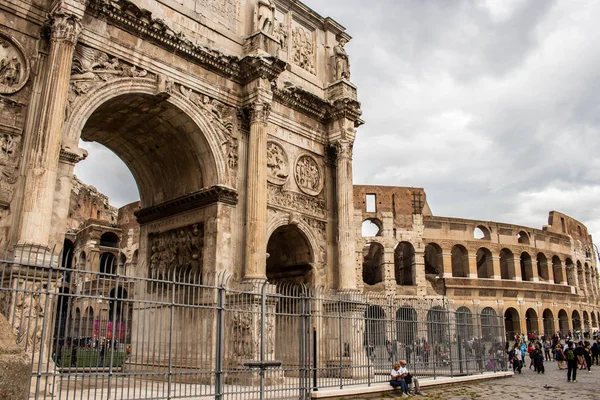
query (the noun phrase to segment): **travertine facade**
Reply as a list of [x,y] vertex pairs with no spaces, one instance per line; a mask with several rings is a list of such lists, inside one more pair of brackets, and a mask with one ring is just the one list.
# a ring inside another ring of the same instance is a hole
[[[128,263],[137,255],[137,273],[148,274],[172,256],[163,252],[169,232],[190,232],[194,261],[184,266],[205,271],[227,271],[245,279],[299,279],[297,271],[308,271],[307,283],[346,288],[356,287],[352,269],[339,267],[353,264],[355,239],[349,234],[352,221],[351,151],[361,114],[355,87],[350,82],[350,62],[343,45],[350,39],[342,26],[293,0],[84,0],[10,0],[0,5],[0,93],[1,97],[0,150],[3,172],[0,176],[0,238],[27,248],[62,246],[65,236],[72,242],[77,267],[96,268],[87,248],[106,227],[98,213],[82,224],[77,217],[91,210],[75,210],[70,191],[81,187],[73,178],[73,166],[87,155],[78,145],[79,140],[96,141],[113,150],[129,167],[138,184],[141,200],[136,216],[140,231],[119,232],[122,245],[135,236],[136,250],[129,246],[124,253]],[[278,259],[277,243],[290,237],[300,258],[294,261]]]
[[497,222],[472,220],[434,216],[429,208],[423,189],[377,186],[354,186],[354,197],[357,262],[356,284],[366,291],[379,291],[422,296],[447,296],[457,310],[463,307],[474,313],[489,309],[505,318],[507,332],[566,333],[570,331],[591,332],[599,329],[600,317],[600,297],[596,253],[586,227],[575,219],[555,211],[550,212],[548,224],[539,229]]

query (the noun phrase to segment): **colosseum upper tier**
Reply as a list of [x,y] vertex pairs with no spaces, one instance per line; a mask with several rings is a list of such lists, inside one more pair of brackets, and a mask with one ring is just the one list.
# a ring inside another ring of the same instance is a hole
[[525,331],[546,334],[577,332],[583,333],[597,330],[600,319],[598,273],[592,239],[585,225],[566,215],[556,211],[549,212],[548,224],[539,229],[497,222],[433,216],[427,202],[425,191],[420,188],[354,185],[354,201],[357,247],[357,283],[365,291],[376,291],[414,296],[446,296],[457,310],[483,314],[504,315],[507,335]]

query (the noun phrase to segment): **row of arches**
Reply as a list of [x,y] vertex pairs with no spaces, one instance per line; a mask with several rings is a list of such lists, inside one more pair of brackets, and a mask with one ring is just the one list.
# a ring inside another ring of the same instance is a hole
[[570,331],[574,333],[581,334],[585,332],[589,332],[592,328],[598,328],[600,321],[600,312],[594,311],[590,312],[584,311],[580,314],[579,310],[573,310],[570,315],[564,309],[560,309],[556,317],[553,311],[547,308],[542,313],[541,320],[536,309],[530,308],[525,311],[525,326],[522,325],[522,320],[519,313],[516,309],[511,307],[504,312],[505,327],[507,338],[512,339],[516,333],[532,332],[537,334],[552,335],[560,331],[563,335]]
[[[579,260],[575,264],[572,259],[567,257],[564,262],[555,254],[550,260],[544,253],[540,252],[533,257],[528,252],[524,251],[519,254],[514,254],[509,248],[502,248],[498,255],[500,278],[504,280],[542,281],[579,287],[591,295],[598,296],[599,291],[598,284],[598,275],[594,268],[586,262],[582,264]],[[494,279],[494,256],[488,248],[482,247],[477,250],[474,257],[476,271],[471,270],[472,266],[469,261],[472,256],[463,245],[458,244],[453,246],[450,253],[451,271],[452,277],[470,277],[476,273],[477,278]],[[425,264],[435,263],[433,270],[437,271],[444,270],[442,248],[435,243],[429,243],[425,251]]]
[[402,306],[393,311],[395,315],[388,317],[383,307],[376,305],[370,305],[365,312],[365,345],[381,346],[391,339],[405,345],[410,345],[425,340],[430,343],[445,343],[452,341],[480,337],[487,342],[502,341],[502,322],[496,311],[490,307],[484,308],[478,315],[474,315],[468,307],[461,307],[454,312],[439,306],[434,306],[428,309],[422,320],[419,319],[419,314],[415,308],[410,306]]
[[[394,251],[394,277],[396,284],[404,286],[414,286],[416,283],[416,269],[415,250],[411,243],[405,242],[399,242]],[[375,285],[383,281],[385,276],[385,251],[383,245],[379,243],[373,242],[365,245],[363,249],[363,282],[368,285]]]

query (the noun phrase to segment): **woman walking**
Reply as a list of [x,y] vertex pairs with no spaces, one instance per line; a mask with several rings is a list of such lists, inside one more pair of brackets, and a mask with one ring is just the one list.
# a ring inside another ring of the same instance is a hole
[[555,348],[555,359],[557,360],[557,364],[560,371],[565,369],[565,355],[563,351],[561,344],[557,344]]

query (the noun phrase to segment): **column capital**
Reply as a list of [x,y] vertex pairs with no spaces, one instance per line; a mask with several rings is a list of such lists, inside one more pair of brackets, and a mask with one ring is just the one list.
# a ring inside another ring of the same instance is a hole
[[346,158],[352,158],[353,148],[353,142],[349,140],[339,139],[331,142],[332,147],[334,147],[336,151],[336,156],[338,160]]
[[256,101],[249,104],[246,108],[249,118],[251,123],[259,122],[260,123],[266,123],[269,117],[271,108],[271,104],[268,102],[260,101]]
[[50,25],[51,31],[50,40],[59,42],[60,41],[69,43],[75,45],[78,39],[82,29],[81,20],[79,17],[73,14],[61,12],[54,12],[50,18]]
[[84,149],[76,148],[78,149],[72,149],[69,147],[61,147],[59,155],[59,161],[65,163],[74,165],[83,160],[87,158],[88,152]]

